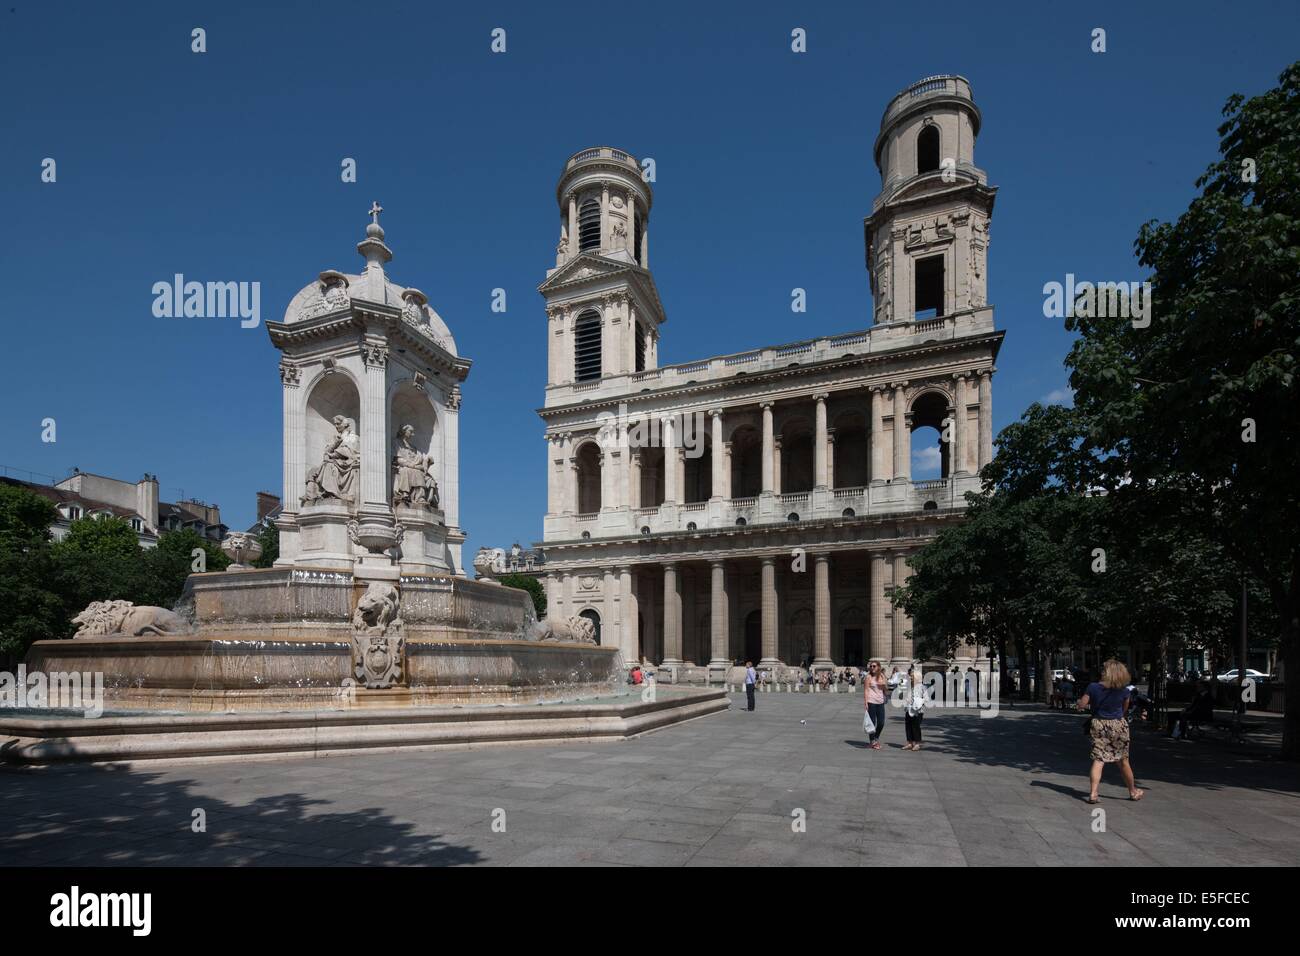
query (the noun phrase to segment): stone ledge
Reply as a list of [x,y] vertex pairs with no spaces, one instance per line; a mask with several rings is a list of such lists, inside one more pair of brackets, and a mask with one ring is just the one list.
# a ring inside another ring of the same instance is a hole
[[66,719],[0,718],[0,762],[20,764],[115,762],[186,758],[236,758],[298,755],[317,757],[349,752],[514,743],[588,742],[626,739],[677,723],[726,710],[731,706],[723,690],[679,689],[660,693],[660,699],[646,703],[634,694],[628,703],[586,703],[498,707],[446,707],[204,715],[154,715]]

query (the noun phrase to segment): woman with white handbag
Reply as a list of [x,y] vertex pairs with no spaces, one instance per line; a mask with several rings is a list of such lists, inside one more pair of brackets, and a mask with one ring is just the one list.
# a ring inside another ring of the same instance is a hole
[[866,712],[864,716],[864,730],[868,735],[871,749],[881,749],[879,738],[884,728],[885,714],[885,697],[886,679],[879,663],[873,660],[869,666],[864,682]]
[[920,674],[914,666],[908,670],[907,678],[905,720],[907,742],[903,749],[920,751],[922,741],[921,726],[926,699],[926,691]]

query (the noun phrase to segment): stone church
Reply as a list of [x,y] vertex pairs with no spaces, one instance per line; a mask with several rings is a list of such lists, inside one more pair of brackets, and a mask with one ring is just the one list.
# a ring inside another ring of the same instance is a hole
[[[609,146],[585,149],[568,158],[557,186],[560,235],[555,262],[540,290],[547,304],[548,376],[542,415],[547,443],[548,504],[542,544],[549,617],[585,616],[597,625],[601,644],[619,646],[626,661],[649,660],[670,681],[720,680],[730,665],[750,659],[761,669],[855,666],[874,659],[904,668],[914,657],[909,620],[890,605],[891,590],[909,574],[908,557],[960,514],[992,452],[991,381],[1001,340],[986,294],[989,228],[996,192],[973,156],[982,117],[964,77],[929,76],[900,92],[887,105],[873,149],[882,187],[864,221],[867,266],[875,309],[868,329],[660,366],[660,336],[671,333],[651,268],[649,233],[654,196],[634,156]],[[939,478],[915,481],[911,475],[913,432],[935,429]],[[972,648],[960,667],[988,665]]]

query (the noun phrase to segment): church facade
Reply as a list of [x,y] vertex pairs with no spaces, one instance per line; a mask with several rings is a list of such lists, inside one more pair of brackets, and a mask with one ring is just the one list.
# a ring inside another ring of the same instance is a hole
[[[863,224],[874,314],[868,328],[670,365],[658,364],[660,337],[669,332],[651,269],[649,227],[654,196],[634,156],[608,146],[583,150],[568,159],[557,187],[560,235],[555,264],[540,287],[547,313],[548,373],[542,416],[547,444],[548,503],[542,547],[549,617],[584,616],[598,626],[601,644],[619,646],[626,662],[644,659],[673,681],[721,680],[731,665],[751,659],[761,669],[852,666],[874,659],[902,667],[914,659],[909,620],[890,605],[891,590],[909,574],[908,557],[960,514],[992,452],[992,376],[1002,338],[986,295],[990,221],[996,192],[973,157],[982,118],[964,77],[934,76],[912,85],[889,101],[873,150],[883,186]],[[913,480],[912,435],[922,426],[938,432],[939,478]],[[974,648],[960,666],[987,666]]]

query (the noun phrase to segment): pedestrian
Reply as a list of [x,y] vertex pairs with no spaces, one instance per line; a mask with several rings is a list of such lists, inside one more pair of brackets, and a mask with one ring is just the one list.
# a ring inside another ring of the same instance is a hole
[[1137,787],[1129,760],[1130,728],[1125,716],[1130,705],[1130,676],[1127,666],[1112,658],[1105,663],[1100,680],[1089,684],[1078,704],[1079,709],[1088,709],[1091,714],[1086,726],[1091,743],[1090,793],[1087,802],[1094,805],[1099,802],[1098,791],[1104,764],[1118,763],[1131,800],[1139,801],[1145,792]]
[[908,682],[905,715],[905,719],[907,742],[904,749],[920,751],[922,742],[921,726],[926,698],[926,692],[920,674],[914,666],[909,671],[907,677]]
[[878,751],[881,747],[879,739],[884,729],[885,711],[885,697],[886,679],[878,661],[872,661],[869,665],[867,674],[864,680],[866,710],[870,715],[874,728],[869,735],[870,748]]
[[752,661],[747,660],[745,665],[746,671],[745,680],[745,684],[747,700],[747,710],[752,713],[755,709],[755,685],[757,677]]

